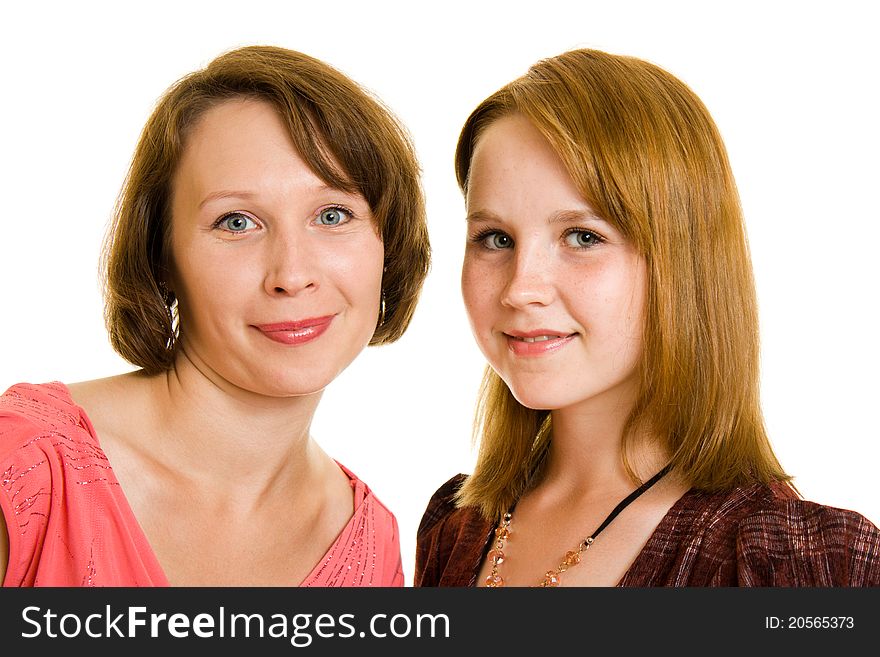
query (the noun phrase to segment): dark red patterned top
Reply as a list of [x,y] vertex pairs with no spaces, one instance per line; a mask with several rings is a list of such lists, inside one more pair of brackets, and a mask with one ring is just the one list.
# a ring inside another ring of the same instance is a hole
[[[617,586],[631,587],[676,586],[760,586],[783,587],[830,586],[880,586],[880,530],[860,514],[799,499],[782,488],[757,484],[728,492],[711,494],[691,489],[671,507]],[[495,523],[483,519],[473,507],[456,509],[451,498],[465,477],[459,474],[444,484],[431,498],[418,529],[414,586],[473,586]]]

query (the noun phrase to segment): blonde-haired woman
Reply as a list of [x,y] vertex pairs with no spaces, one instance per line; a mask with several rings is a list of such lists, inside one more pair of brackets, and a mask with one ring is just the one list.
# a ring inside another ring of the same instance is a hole
[[473,474],[451,478],[431,499],[418,531],[416,586],[851,586],[880,584],[880,532],[860,514],[802,500],[774,454],[764,427],[758,392],[758,315],[749,253],[737,192],[722,139],[704,105],[683,82],[647,61],[590,50],[575,50],[542,61],[482,102],[465,122],[456,151],[456,174],[466,200],[468,237],[461,287],[474,335],[489,363],[478,405],[479,455]]

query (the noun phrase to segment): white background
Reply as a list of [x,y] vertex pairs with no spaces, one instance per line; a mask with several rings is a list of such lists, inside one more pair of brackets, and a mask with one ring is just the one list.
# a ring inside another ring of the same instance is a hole
[[2,73],[0,186],[4,227],[0,233],[0,391],[17,381],[79,381],[131,370],[108,346],[96,273],[99,247],[140,130],[158,97],[172,82],[228,49],[258,43],[285,46],[326,60],[380,96],[411,130],[423,167],[435,261],[411,328],[397,345],[369,349],[327,389],[312,430],[324,448],[365,480],[398,517],[407,585],[412,582],[416,528],[429,495],[451,475],[472,468],[471,413],[484,361],[472,340],[459,294],[459,271],[464,242],[463,203],[454,181],[452,157],[460,125],[478,102],[539,59],[576,47],[593,47],[652,60],[684,80],[704,100],[725,138],[740,190],[752,247],[762,321],[762,392],[771,439],[785,468],[808,499],[857,510],[880,524],[880,498],[873,480],[880,455],[878,311],[880,216],[877,199],[880,144],[876,91],[880,49],[870,2],[741,2],[729,4],[697,2],[418,2],[154,1],[147,3],[9,3],[2,12],[0,63]]

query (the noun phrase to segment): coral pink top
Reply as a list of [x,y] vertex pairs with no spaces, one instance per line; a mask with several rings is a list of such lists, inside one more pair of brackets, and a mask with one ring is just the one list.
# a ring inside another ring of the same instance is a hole
[[[3,586],[170,586],[167,579],[131,509],[84,410],[75,404],[64,384],[57,382],[42,385],[16,384],[0,396],[0,509],[4,516],[9,537],[9,562]],[[354,498],[354,514],[331,547],[299,586],[326,587],[365,586],[404,586],[397,519],[355,475],[340,465],[351,481]]]

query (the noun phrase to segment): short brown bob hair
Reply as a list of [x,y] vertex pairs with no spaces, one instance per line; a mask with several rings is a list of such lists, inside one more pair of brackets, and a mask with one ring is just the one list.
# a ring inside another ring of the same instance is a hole
[[[747,238],[739,198],[723,140],[706,107],[691,89],[670,73],[645,60],[580,48],[536,62],[527,73],[493,93],[472,112],[461,130],[455,157],[457,180],[465,194],[474,148],[484,130],[501,117],[516,113],[529,119],[557,153],[580,192],[598,214],[618,228],[645,258],[648,278],[639,394],[625,429],[622,461],[637,482],[627,451],[636,435],[650,435],[671,455],[673,470],[694,488],[715,491],[750,483],[789,482],[768,441],[759,396],[759,351],[758,310]],[[498,374],[488,367],[480,394],[475,429],[481,445],[474,471],[458,493],[458,504],[477,506],[487,518],[498,518],[535,480],[553,437],[551,411],[526,408],[517,401]]]
[[387,344],[399,339],[409,324],[430,266],[430,248],[420,170],[409,133],[377,98],[330,65],[299,52],[271,46],[248,46],[222,54],[203,68],[180,79],[161,97],[140,136],[105,242],[102,263],[105,300],[105,319],[112,346],[122,357],[151,374],[169,370],[174,360],[178,335],[176,299],[166,285],[169,272],[172,182],[190,130],[204,112],[219,103],[236,98],[252,98],[272,104],[287,125],[297,151],[320,179],[339,190],[360,193],[369,204],[384,246],[383,313],[377,307],[377,326],[370,345]]

